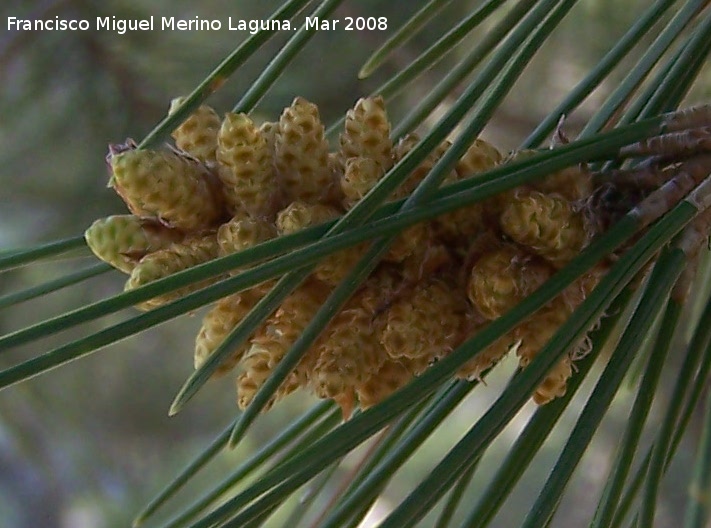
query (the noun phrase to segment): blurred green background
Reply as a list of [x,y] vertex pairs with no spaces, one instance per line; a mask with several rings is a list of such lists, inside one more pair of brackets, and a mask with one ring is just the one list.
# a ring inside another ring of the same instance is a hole
[[[171,97],[188,93],[248,34],[225,29],[226,18],[265,19],[281,1],[247,2],[145,0],[96,2],[84,0],[6,1],[1,5],[0,65],[0,248],[5,249],[79,234],[96,218],[125,212],[121,200],[108,188],[104,157],[108,144],[141,139],[165,114]],[[113,345],[79,362],[0,392],[0,525],[10,528],[49,527],[105,528],[127,526],[140,507],[173,475],[233,419],[236,410],[232,378],[214,381],[176,417],[168,418],[167,409],[181,383],[191,371],[194,336],[200,326],[201,312]],[[649,3],[636,0],[581,0],[545,46],[509,96],[483,135],[503,150],[513,149],[629,27]],[[326,124],[342,115],[353,103],[412,60],[481,2],[454,0],[416,38],[397,51],[371,79],[359,81],[356,72],[389,31],[318,32],[259,105],[256,111],[271,120],[298,94],[318,104]],[[512,365],[500,367],[486,386],[479,387],[458,411],[452,426],[443,428],[395,478],[365,526],[398,502],[496,397]],[[6,17],[85,19],[114,15],[118,18],[172,17],[221,19],[224,29],[216,32],[138,32],[119,35],[113,32],[8,32]],[[590,518],[630,403],[622,397],[587,455],[553,525],[579,526]],[[0,330],[3,334],[72,308],[102,299],[121,290],[125,278],[113,271],[75,287],[0,311]],[[246,443],[235,452],[223,453],[181,496],[190,499],[245,458],[249,448],[263,444],[314,401],[301,395],[288,399],[258,421]],[[500,513],[496,526],[516,526],[532,503],[583,401],[579,397],[505,510]],[[424,95],[456,61],[501,16],[499,12],[434,68],[421,77],[389,106],[394,121]],[[279,33],[208,102],[221,113],[230,110],[288,35]],[[59,260],[0,274],[0,296],[95,263],[88,258]],[[393,29],[415,12],[421,2],[346,0],[333,17],[385,16]],[[1,368],[127,317],[121,312],[89,326],[71,330],[0,356]],[[673,470],[663,492],[659,526],[675,526],[686,495]],[[625,73],[624,65],[567,121],[566,129],[572,134]],[[485,476],[516,437],[532,408],[528,406],[482,462]],[[708,100],[711,86],[707,67],[686,104]],[[677,458],[680,467],[688,466],[693,452],[691,443]],[[284,516],[275,518],[272,526],[280,526]],[[353,457],[335,479],[345,474]],[[471,491],[483,484],[475,479]]]

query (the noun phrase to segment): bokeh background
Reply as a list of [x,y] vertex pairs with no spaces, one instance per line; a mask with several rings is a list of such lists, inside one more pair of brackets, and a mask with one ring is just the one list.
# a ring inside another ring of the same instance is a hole
[[[166,114],[170,98],[188,93],[248,34],[226,30],[226,18],[265,19],[280,4],[279,0],[248,1],[86,0],[3,1],[0,12],[0,249],[78,235],[97,217],[124,213],[123,204],[109,188],[104,158],[108,144],[141,138]],[[198,312],[118,343],[79,361],[0,392],[0,524],[5,527],[103,528],[128,526],[133,516],[173,475],[235,417],[234,381],[228,377],[210,383],[178,416],[169,419],[166,412],[179,386],[192,369],[192,347],[202,314]],[[530,66],[483,135],[503,150],[513,149],[606,52],[650,3],[642,0],[581,0]],[[464,17],[479,1],[455,0],[414,39],[398,51],[371,79],[357,80],[359,67],[388,34],[380,31],[318,32],[255,110],[271,120],[298,94],[318,104],[326,124],[342,115],[359,97],[369,93]],[[397,503],[497,396],[512,365],[504,365],[458,409],[453,425],[436,433],[394,479],[365,525]],[[624,391],[580,467],[553,526],[579,526],[590,517],[631,403]],[[84,19],[114,15],[118,18],[174,17],[220,19],[224,29],[217,32],[139,32],[120,35],[113,32],[8,32],[6,17]],[[7,333],[33,322],[107,297],[122,289],[124,278],[116,271],[62,291],[0,311],[0,333]],[[221,455],[196,479],[175,504],[198,495],[200,489],[217,480],[314,402],[306,395],[288,399],[259,420],[241,448]],[[495,523],[500,527],[516,526],[531,505],[583,403],[583,390]],[[394,119],[405,114],[501,15],[495,15],[432,70],[423,75],[388,106]],[[675,526],[685,499],[685,483],[695,441],[693,426],[664,486],[659,526]],[[88,257],[58,260],[0,274],[0,296],[95,263]],[[288,35],[277,35],[208,102],[221,112],[230,110]],[[346,0],[333,17],[385,16],[393,29],[417,10],[420,1]],[[0,356],[2,368],[126,317],[123,312]],[[474,494],[516,437],[532,409],[527,407],[482,462],[482,478],[473,481],[470,492]],[[566,128],[572,135],[624,74],[627,62],[567,121]],[[705,68],[687,104],[709,100],[711,72]],[[347,459],[334,482],[356,461]],[[282,526],[285,516],[275,518],[270,526]]]

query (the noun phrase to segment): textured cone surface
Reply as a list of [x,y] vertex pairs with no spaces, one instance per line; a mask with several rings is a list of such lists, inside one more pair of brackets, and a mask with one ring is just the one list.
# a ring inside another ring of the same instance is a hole
[[[271,363],[271,352],[270,348],[274,348],[278,346],[275,342],[271,341],[258,348],[251,348],[242,359],[242,367],[243,371],[237,378],[236,384],[237,392],[237,401],[238,405],[241,409],[245,409],[251,402],[259,389],[268,378],[274,367]],[[286,395],[294,387],[293,378],[293,374],[290,374],[281,386],[264,407],[264,411],[269,410],[273,405],[282,395]]]
[[500,222],[503,232],[520,244],[529,248],[546,259],[557,267],[562,267],[578,254],[587,243],[589,238],[583,215],[575,210],[571,203],[563,198],[551,196],[535,191],[521,191],[514,194],[513,199],[502,213]]
[[[520,341],[520,345],[517,350],[520,366],[526,368],[560,327],[569,317],[572,312],[559,296],[514,329],[514,334]],[[533,400],[539,403],[546,403],[553,398],[564,394],[568,379],[573,371],[565,368],[566,361],[569,366],[570,361],[567,355],[552,370],[541,383],[534,394]],[[562,375],[567,373],[567,377]]]
[[425,246],[403,260],[400,264],[401,274],[406,281],[412,283],[417,283],[427,277],[444,272],[453,275],[457,273],[452,266],[454,262],[452,254],[447,247],[429,238],[425,243]]
[[509,333],[501,337],[482,351],[477,354],[463,365],[457,373],[457,377],[470,381],[479,380],[484,372],[488,369],[496,365],[511,349],[515,343],[512,335]]
[[311,376],[310,383],[317,395],[322,398],[348,399],[353,392],[354,387],[365,382],[382,364],[386,357],[378,343],[373,320],[375,314],[369,307],[371,303],[370,298],[371,292],[364,290],[352,298],[345,307],[331,322],[319,339],[316,349],[318,358]]
[[470,178],[495,167],[502,161],[503,157],[499,151],[492,145],[484,140],[477,138],[457,163],[455,169],[457,177],[456,180],[460,180]]
[[373,323],[377,328],[381,328],[383,323],[385,310],[401,292],[404,283],[402,275],[397,266],[383,262],[364,282],[361,289],[358,294],[359,303],[362,308],[373,315]]
[[[498,225],[503,211],[511,202],[515,200],[517,195],[527,193],[533,189],[530,184],[523,184],[518,187],[499,193],[484,200],[480,203],[483,207],[483,214],[484,220],[487,224]],[[538,151],[530,149],[515,151],[506,156],[499,164],[504,165],[515,162],[521,161],[536,155]]]
[[[180,243],[173,244],[167,248],[151,253],[142,259],[133,270],[123,290],[129,291],[154,281],[214,259],[218,256],[218,245],[215,235],[189,238]],[[219,276],[164,294],[135,306],[140,309],[148,310],[175,300],[220,280]]]
[[361,409],[366,409],[375,405],[386,399],[389,395],[405,385],[413,378],[413,374],[402,362],[391,359],[387,359],[376,373],[375,373],[366,381],[356,387],[356,393],[358,397]]
[[486,227],[484,219],[484,205],[481,203],[475,203],[444,214],[437,218],[433,223],[436,236],[445,243],[451,246],[458,248],[465,247],[468,241],[485,231]]
[[[290,234],[337,217],[341,214],[338,209],[331,206],[319,204],[310,204],[297,201],[278,213],[276,223],[278,231],[280,235]],[[346,276],[359,260],[368,244],[363,243],[353,247],[339,251],[328,256],[319,262],[314,272],[315,277],[330,285],[337,285]]]
[[384,173],[383,167],[376,161],[372,159],[363,157],[351,157],[346,160],[343,176],[340,179],[340,185],[344,198],[343,204],[346,209],[350,209],[368,193],[378,182],[382,177]]
[[[484,203],[474,203],[438,217],[435,221],[437,233],[446,243],[457,245],[465,245],[468,240],[485,230],[484,217]],[[498,150],[486,141],[477,138],[457,164],[454,175],[447,178],[444,185],[475,177],[480,174],[493,168],[501,162],[502,157]]]
[[327,284],[334,286],[338,285],[348,274],[355,266],[359,262],[369,245],[368,243],[363,243],[356,246],[339,251],[323,259],[315,269],[314,274],[317,278]]
[[395,360],[402,357],[413,359],[422,359],[428,363],[446,355],[461,342],[466,304],[465,299],[454,287],[440,280],[431,280],[422,284],[415,285],[411,294],[394,302],[389,309],[385,318],[385,325],[380,336],[380,341],[388,355]]
[[565,395],[567,387],[567,380],[571,377],[573,372],[571,359],[566,356],[559,361],[547,375],[543,382],[537,388],[532,397],[533,401],[540,406],[548,403],[554,399]]
[[223,185],[223,191],[226,203],[233,214],[241,210],[247,211],[255,216],[268,216],[272,215],[278,189],[271,150],[267,142],[251,119],[245,114],[227,113],[217,136],[217,158],[221,165],[218,175]]
[[[444,155],[451,145],[451,141],[445,140],[432,151],[418,167],[414,169],[405,182],[398,187],[393,195],[395,199],[403,198],[410,195],[425,178],[432,169],[438,160]],[[400,140],[393,150],[393,158],[395,163],[400,161],[412,150],[418,146],[420,139],[417,134],[409,134]],[[452,172],[444,181],[451,180],[456,178],[456,173]]]
[[521,340],[521,344],[517,351],[520,360],[521,366],[525,367],[529,364],[560,327],[569,317],[572,312],[570,308],[559,296],[523,322],[514,331],[516,337]]
[[[245,354],[241,364],[243,371],[237,380],[238,403],[241,408],[245,408],[252,400],[256,392],[276,366],[282,359],[309,323],[327,297],[330,289],[316,280],[308,280],[284,300],[283,304],[266,322],[263,328],[252,338],[250,347]],[[314,359],[312,351],[308,351],[300,363],[283,384],[274,401],[301,386],[305,385],[307,381],[305,373],[311,371]]]
[[[202,105],[177,128],[171,133],[177,147],[203,162],[210,163],[216,162],[217,135],[221,125],[221,121],[217,113],[209,105]],[[174,113],[185,100],[185,96],[171,100],[169,115]]]
[[[384,264],[374,271],[364,282],[362,286],[346,306],[347,313],[340,312],[329,325],[317,342],[315,353],[306,357],[297,368],[303,379],[308,381],[313,390],[323,397],[331,397],[342,407],[345,417],[349,416],[353,402],[355,386],[364,384],[387,358],[377,339],[384,323],[384,312],[397,295],[403,280],[395,266]],[[346,380],[338,379],[345,374]],[[350,345],[357,345],[360,349]]]
[[390,138],[390,125],[382,97],[378,96],[359,99],[353,109],[347,112],[344,131],[340,137],[341,150],[345,159],[356,157],[368,158],[377,162],[385,172],[392,166],[392,142]]
[[[195,342],[194,363],[195,369],[199,368],[224,340],[227,336],[257,303],[262,298],[264,291],[261,287],[231,295],[220,300],[205,316]],[[215,371],[216,374],[223,374],[233,369],[240,360],[248,347],[248,342],[235,348],[232,352]]]
[[424,252],[432,240],[432,232],[429,223],[421,222],[405,229],[395,237],[383,259],[390,262],[401,263],[410,257],[418,253]]
[[[603,276],[605,271],[605,265],[598,265],[572,284],[557,297],[514,329],[514,334],[521,342],[517,352],[521,367],[528,365],[579,305],[581,304]],[[543,404],[565,394],[567,381],[572,374],[572,363],[571,356],[582,357],[581,351],[589,345],[587,337],[584,337],[574,351],[561,359],[546,377],[536,391],[533,398],[536,403]]]
[[340,183],[344,176],[345,172],[345,161],[340,152],[330,152],[328,155],[328,166],[333,184],[329,189],[329,193],[324,197],[324,202],[344,209],[348,209],[348,201],[343,192]]
[[592,178],[590,173],[586,168],[579,166],[565,168],[548,175],[543,178],[532,183],[532,186],[537,190],[550,195],[559,196],[571,202],[584,199],[591,195],[592,191]]
[[[417,254],[423,254],[431,243],[433,234],[432,223],[428,222],[414,225],[406,229],[394,239],[384,259],[393,262],[401,262],[410,257]],[[402,198],[410,195],[427,175],[437,161],[451,145],[450,141],[445,141],[436,148],[412,173],[408,178],[394,193],[394,198]],[[393,153],[395,161],[399,161],[419,143],[419,137],[415,134],[410,134],[402,139],[395,147]]]
[[96,220],[85,232],[85,239],[89,247],[97,257],[126,273],[130,273],[140,260],[147,254],[169,246],[173,243],[181,240],[185,237],[182,232],[166,227],[155,219],[143,218],[132,215],[116,215]]
[[324,136],[324,127],[321,122],[317,106],[298,96],[290,107],[286,108],[281,115],[275,141],[276,165],[287,201],[299,200],[309,203],[318,203],[329,194],[331,188],[334,183],[328,161],[328,144]]
[[278,122],[273,122],[270,121],[262,123],[259,127],[259,133],[264,139],[271,157],[274,163],[276,160],[275,146],[276,140],[276,134],[277,134],[279,125]]
[[[434,154],[430,154],[412,173],[408,178],[395,192],[395,197],[400,198],[409,195],[416,186],[421,182],[432,167],[430,158]],[[409,133],[401,138],[392,148],[393,165],[399,162],[417,146],[421,139],[419,135],[415,133]]]
[[467,291],[469,299],[481,315],[490,320],[494,320],[508,311],[536,290],[553,275],[554,269],[544,261],[532,256],[522,249],[511,244],[507,244],[485,254],[475,262],[470,273]]
[[315,204],[310,204],[299,201],[295,201],[277,214],[276,225],[277,230],[280,235],[285,235],[292,234],[308,227],[314,226],[336,218],[341,214],[339,210],[329,205]]
[[275,237],[277,232],[272,224],[261,218],[253,217],[245,213],[237,215],[218,229],[217,236],[221,256],[227,255],[250,248]]
[[224,215],[220,200],[213,191],[212,176],[205,166],[196,161],[171,152],[143,150],[126,150],[117,154],[112,155],[110,161],[113,175],[109,183],[124,200],[131,212],[140,216],[156,216],[172,227],[187,230],[199,230],[213,226]]

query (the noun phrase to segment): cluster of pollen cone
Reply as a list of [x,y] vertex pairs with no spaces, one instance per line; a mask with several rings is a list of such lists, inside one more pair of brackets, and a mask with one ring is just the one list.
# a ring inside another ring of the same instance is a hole
[[[297,97],[276,122],[257,124],[246,114],[229,113],[222,119],[209,106],[202,106],[172,133],[177,148],[141,151],[130,144],[112,147],[108,159],[111,171],[110,184],[133,213],[100,219],[85,232],[88,244],[97,256],[129,275],[126,291],[193,266],[338,217],[359,202],[386,172],[419,143],[416,135],[409,135],[394,144],[390,138],[390,125],[381,97],[361,99],[347,115],[338,150],[330,151],[316,105]],[[347,416],[355,405],[365,409],[381,401],[525,298],[580,252],[597,230],[588,206],[593,184],[584,167],[571,167],[527,185],[411,227],[400,233],[381,262],[327,327],[275,395],[274,401],[300,388],[339,403]],[[325,257],[312,274],[217,371],[222,374],[236,370],[237,402],[245,408],[338,283],[351,270],[367,243]],[[588,273],[544,307],[463,366],[457,376],[475,380],[511,350],[524,368],[594,287],[605,270],[601,266]],[[270,282],[219,300],[205,316],[196,338],[194,362],[197,369],[270,288]],[[477,139],[442,185],[477,175],[526,152],[518,152],[506,159],[491,144]],[[540,405],[564,394],[576,357],[585,351],[584,341],[554,367],[532,397]],[[446,141],[427,158],[394,193],[392,200],[409,195],[448,148]],[[150,299],[136,307],[146,311],[206,286],[220,277]]]

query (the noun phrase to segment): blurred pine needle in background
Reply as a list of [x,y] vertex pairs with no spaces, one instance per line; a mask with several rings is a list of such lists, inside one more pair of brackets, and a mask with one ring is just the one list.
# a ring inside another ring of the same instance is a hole
[[[291,0],[286,2],[237,3],[229,17],[291,19],[295,32],[217,33],[5,32],[0,43],[2,188],[0,274],[0,509],[9,526],[127,526],[370,526],[705,526],[709,517],[711,440],[709,267],[707,243],[711,138],[707,57],[711,44],[711,12],[704,1],[606,2],[551,0],[426,1],[408,3]],[[409,374],[387,378],[392,395],[345,383],[348,368],[325,372],[324,361],[303,371],[321,402],[304,392],[273,404],[311,349],[325,328],[350,330],[345,313],[369,319],[390,359]],[[174,16],[226,19],[221,3],[104,4],[67,1],[2,6],[3,15],[24,18],[66,18]],[[271,129],[281,196],[254,206],[267,187],[241,189],[255,199],[240,202],[223,170],[240,166],[221,145],[234,130],[267,144]],[[231,356],[279,306],[260,341],[255,337],[245,359],[285,321],[294,335],[237,411]],[[163,147],[177,128],[205,103],[217,110],[203,130],[215,130],[216,157],[177,134],[175,142],[192,156]],[[194,339],[209,304],[231,300],[244,291],[212,347],[193,362]],[[90,241],[120,232],[131,251],[92,249],[130,275],[132,286],[120,294],[125,276],[95,258],[85,244],[84,231]],[[411,248],[432,247],[412,269],[396,256],[425,222],[441,231]],[[318,114],[326,126],[318,156],[299,160],[300,135]],[[149,163],[174,181],[150,201],[152,171],[132,195],[133,167]],[[306,31],[306,17],[359,19],[372,30]],[[458,293],[465,308],[452,310],[459,333],[438,338],[439,323],[421,332]],[[465,160],[483,146],[480,136],[501,151],[525,151],[472,170]],[[299,186],[305,164],[317,172],[326,166],[333,190]],[[168,254],[173,251],[167,272],[134,279],[135,267]],[[197,183],[165,207],[171,191],[209,173],[224,204]],[[324,288],[302,300],[291,293],[312,273]],[[137,143],[112,148],[113,191],[106,188],[105,147],[129,138]],[[323,269],[353,248],[346,272],[326,277]],[[364,294],[373,272],[398,277],[376,285],[377,303]],[[561,310],[552,310],[573,284],[583,292]],[[408,327],[407,318],[426,301],[436,308]],[[497,275],[507,262],[532,284]],[[482,232],[461,231],[474,213],[482,215]],[[518,293],[492,300],[484,293],[499,286]],[[375,175],[357,190],[349,186],[369,170]],[[548,374],[563,365],[562,383]],[[195,253],[196,237],[211,238]],[[206,384],[216,370],[230,373]]]

